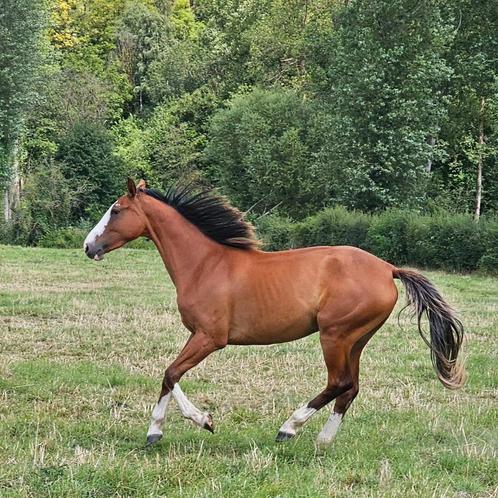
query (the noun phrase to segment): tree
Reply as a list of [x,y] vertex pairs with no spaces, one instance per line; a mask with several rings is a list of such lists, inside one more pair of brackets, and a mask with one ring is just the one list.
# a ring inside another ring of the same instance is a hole
[[150,119],[143,135],[145,147],[148,152],[148,161],[164,188],[179,180],[185,182],[197,180],[206,184],[213,180],[215,175],[205,159],[204,150],[206,146],[209,121],[214,112],[219,106],[219,101],[211,89],[203,87],[190,93],[185,93],[179,98],[156,107],[154,112]]
[[94,219],[100,215],[103,209],[108,207],[116,199],[123,189],[124,172],[122,163],[113,153],[113,147],[112,138],[107,130],[98,124],[83,121],[76,124],[61,137],[56,158],[61,167],[62,175],[74,185],[82,190],[78,198],[78,205],[74,207],[71,218],[72,222],[82,219]]
[[248,73],[259,85],[278,85],[303,86],[309,78],[309,64],[313,59],[308,51],[308,40],[329,32],[332,27],[332,12],[336,9],[337,0],[277,0],[267,3],[265,15],[258,18],[243,35],[249,47],[249,60],[247,66]]
[[441,89],[444,82],[448,80],[451,70],[444,58],[447,45],[451,40],[451,25],[442,17],[437,1],[396,0],[392,2],[378,0],[369,2],[350,2],[336,16],[335,29],[326,37],[318,37],[313,44],[316,59],[323,69],[315,90],[327,107],[327,122],[323,131],[329,136],[320,154],[324,167],[329,169],[331,178],[341,179],[342,188],[336,200],[345,206],[371,211],[393,206],[420,207],[424,205],[428,160],[435,156],[439,150],[430,145],[430,137],[437,137],[446,108]]
[[475,220],[478,221],[481,214],[483,202],[491,208],[498,201],[498,197],[490,198],[492,188],[487,192],[486,185],[493,186],[493,180],[498,174],[495,158],[498,154],[497,142],[498,96],[498,40],[496,36],[498,29],[498,12],[494,4],[484,1],[472,2],[468,0],[461,0],[452,4],[453,14],[457,21],[455,32],[455,38],[448,55],[448,59],[454,71],[448,90],[450,98],[449,113],[442,132],[444,140],[448,143],[448,162],[439,165],[438,173],[446,178],[446,185],[457,190],[459,194],[473,209]]
[[19,164],[20,142],[22,138],[25,115],[37,97],[37,73],[44,60],[44,53],[42,36],[46,23],[46,10],[44,0],[4,0],[0,14],[0,174],[4,199],[4,217],[7,222],[12,218],[12,209],[18,204],[20,187]]
[[151,65],[157,58],[162,48],[168,45],[171,39],[171,28],[167,17],[155,9],[141,3],[133,3],[128,5],[120,20],[118,29],[116,49],[118,57],[132,87],[134,96],[133,109],[141,113],[149,102],[148,79],[148,73]]
[[256,89],[249,93],[236,96],[230,102],[228,108],[218,112],[213,118],[209,135],[210,141],[207,147],[207,158],[217,169],[220,184],[238,206],[260,213],[277,208],[280,213],[300,218],[325,205],[329,199],[329,185],[314,161],[313,152],[316,148],[313,121],[316,111],[295,92],[287,90],[268,90]]

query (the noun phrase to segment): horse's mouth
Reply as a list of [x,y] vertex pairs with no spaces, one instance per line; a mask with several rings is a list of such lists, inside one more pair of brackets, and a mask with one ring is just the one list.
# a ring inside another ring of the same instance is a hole
[[96,261],[102,261],[104,259],[105,253],[102,249],[99,249],[95,255],[94,255],[93,259]]

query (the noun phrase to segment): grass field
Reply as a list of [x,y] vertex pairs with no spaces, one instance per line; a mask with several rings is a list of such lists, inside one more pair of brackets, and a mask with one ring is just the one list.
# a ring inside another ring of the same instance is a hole
[[373,339],[363,355],[360,393],[330,449],[317,451],[314,440],[328,414],[326,409],[316,415],[290,443],[273,443],[278,428],[291,412],[323,389],[325,374],[317,335],[286,345],[259,347],[229,347],[211,357],[183,378],[183,389],[196,405],[213,413],[216,430],[214,436],[183,419],[173,402],[166,422],[164,439],[155,447],[145,448],[145,436],[152,407],[157,398],[163,373],[187,337],[176,310],[175,292],[156,252],[125,250],[111,254],[100,265],[86,259],[81,251],[0,247],[0,497],[47,496],[69,497],[150,496],[303,497],[328,496],[437,497],[498,496],[498,279],[427,272],[459,312],[467,327],[468,385],[460,392],[446,391],[435,378],[427,350],[406,312],[399,327],[395,314]]

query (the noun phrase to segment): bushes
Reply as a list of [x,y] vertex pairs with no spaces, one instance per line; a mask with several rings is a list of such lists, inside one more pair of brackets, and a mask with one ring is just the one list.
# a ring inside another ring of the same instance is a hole
[[371,217],[371,223],[368,229],[367,240],[365,245],[369,250],[378,256],[389,261],[396,261],[397,265],[406,264],[413,259],[413,254],[412,247],[417,237],[413,237],[415,229],[415,217],[411,212],[397,211],[386,211],[383,215]]
[[290,219],[277,216],[263,216],[256,221],[258,235],[264,243],[265,250],[274,251],[288,249],[292,248],[293,237],[292,233],[295,229],[296,225],[292,223]]
[[83,247],[83,242],[89,230],[77,227],[64,227],[66,228],[52,229],[46,232],[41,238],[37,244],[42,247],[63,248],[79,248]]
[[328,208],[311,217],[301,223],[297,224],[294,233],[293,245],[297,247],[307,246],[328,245],[351,245],[364,248],[370,223],[370,216],[357,212],[349,212],[340,206],[335,208]]
[[77,203],[80,185],[73,185],[71,181],[65,178],[60,167],[57,163],[53,163],[27,176],[21,196],[19,208],[15,211],[13,222],[6,226],[2,231],[5,235],[1,237],[4,242],[25,245],[36,245],[45,234],[54,229],[66,226],[73,210]]
[[[65,249],[80,249],[83,247],[83,243],[89,231],[93,228],[93,224],[84,223],[80,226],[74,227],[55,228],[47,231],[40,239],[37,245],[43,247],[47,247]],[[127,244],[126,247],[136,249],[154,249],[155,247],[153,243],[147,239],[143,238],[139,238]],[[0,244],[2,241],[1,225],[0,226]]]
[[475,224],[470,216],[460,215],[438,216],[428,220],[429,229],[426,234],[426,242],[423,254],[423,264],[449,270],[460,271],[468,271],[476,269],[484,251],[485,230],[482,226]]
[[483,220],[482,226],[483,238],[483,253],[478,263],[478,268],[487,273],[498,275],[498,219],[491,220]]
[[[479,271],[498,275],[498,218],[483,218],[477,225],[469,215],[445,213],[433,216],[421,215],[409,211],[393,210],[371,215],[347,210],[341,207],[325,209],[299,222],[276,215],[265,215],[253,220],[265,250],[272,251],[322,245],[350,245],[362,248],[397,266],[410,266],[425,267],[450,271]],[[0,222],[0,243],[17,243],[62,248],[81,248],[84,238],[94,223],[82,222],[72,227],[65,227],[66,216],[71,207],[72,198],[58,169],[54,167],[49,175],[33,175],[32,182],[26,185],[16,223],[8,225]],[[139,239],[126,246],[141,249],[154,249],[154,244],[143,239]],[[28,210],[24,205],[27,194],[31,195],[29,205],[41,209]],[[52,217],[41,216],[46,212],[52,213]]]
[[452,271],[471,271],[479,269],[484,272],[498,274],[498,219],[484,219],[477,225],[469,215],[451,215],[423,216],[407,211],[393,210],[374,215],[346,211],[342,208],[328,208],[300,222],[295,222],[275,216],[264,217],[256,223],[260,235],[264,242],[264,248],[270,250],[322,245],[351,245],[365,249],[398,266],[409,265],[441,269]]

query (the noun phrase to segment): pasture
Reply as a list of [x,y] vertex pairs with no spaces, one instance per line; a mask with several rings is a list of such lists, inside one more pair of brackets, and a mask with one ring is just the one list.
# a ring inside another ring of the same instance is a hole
[[175,293],[156,251],[126,250],[111,254],[99,265],[87,259],[81,250],[38,249],[0,246],[0,497],[48,496],[61,497],[151,496],[304,497],[338,496],[485,497],[498,496],[498,280],[489,277],[425,272],[460,313],[467,330],[466,356],[469,379],[463,391],[445,391],[433,372],[428,352],[406,310],[397,321],[397,312],[405,302],[402,294],[396,311],[368,345],[362,359],[360,392],[331,447],[317,451],[314,439],[328,416],[327,408],[315,416],[290,443],[273,442],[279,427],[292,411],[323,389],[326,373],[316,335],[294,343],[261,347],[229,347],[213,355],[182,379],[182,388],[196,405],[213,413],[215,428],[214,436],[183,419],[173,401],[165,425],[164,438],[155,447],[145,448],[145,437],[153,404],[157,399],[164,368],[172,361],[187,337],[176,310]]

